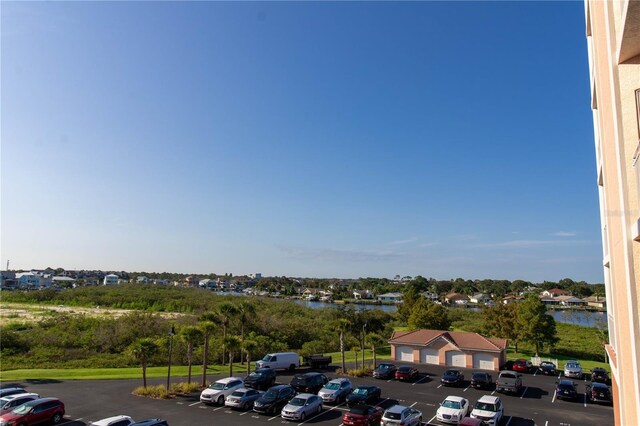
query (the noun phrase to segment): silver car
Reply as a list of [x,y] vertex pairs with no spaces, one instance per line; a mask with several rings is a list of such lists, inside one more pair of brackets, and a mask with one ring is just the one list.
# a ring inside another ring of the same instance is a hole
[[322,411],[323,401],[321,397],[313,394],[302,393],[295,396],[294,398],[290,400],[288,404],[284,406],[281,412],[281,416],[283,419],[304,421],[309,415],[320,413]]
[[564,376],[566,377],[582,379],[583,375],[582,367],[578,361],[574,360],[570,360],[566,362],[564,369]]
[[399,405],[394,405],[385,411],[382,418],[381,426],[419,426],[422,421],[422,414],[421,412],[410,407]]
[[320,396],[324,402],[333,402],[338,403],[338,402],[346,400],[347,395],[352,391],[352,385],[349,379],[343,378],[335,379],[330,381],[318,392],[318,396]]
[[226,397],[225,402],[225,406],[245,410],[251,409],[256,399],[258,399],[264,392],[255,389],[243,388],[239,388]]
[[30,401],[40,398],[38,394],[34,393],[20,393],[7,396],[0,398],[0,415],[11,411],[18,406]]

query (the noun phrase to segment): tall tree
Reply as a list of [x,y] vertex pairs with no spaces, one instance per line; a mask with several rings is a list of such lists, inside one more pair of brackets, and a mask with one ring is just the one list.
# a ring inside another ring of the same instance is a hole
[[415,304],[421,300],[419,299],[424,299],[420,294],[415,286],[410,286],[404,294],[403,297],[402,304],[399,305],[397,312],[399,317],[403,322],[407,322]]
[[247,339],[242,342],[242,349],[244,350],[246,359],[247,370],[247,374],[248,376],[251,372],[251,357],[252,355],[255,351],[257,347],[257,342],[251,339]]
[[143,338],[136,341],[129,347],[128,351],[130,356],[140,363],[142,368],[143,384],[144,388],[148,387],[147,386],[146,374],[147,366],[148,362],[151,357],[159,351],[159,347],[155,341],[149,338]]
[[[247,320],[250,316],[255,315],[255,308],[253,304],[248,301],[244,300],[237,304],[237,309],[238,317],[240,321],[241,329],[241,341],[244,342],[245,338],[245,325]],[[241,363],[244,363],[244,360],[242,356],[242,351],[241,353]]]
[[211,321],[203,321],[200,325],[204,339],[203,356],[203,366],[202,379],[201,386],[205,387],[206,385],[207,367],[208,363],[209,345],[210,338],[216,329],[215,323]]
[[228,336],[223,339],[223,345],[228,352],[229,358],[229,377],[233,376],[233,367],[234,357],[236,353],[241,349],[241,341],[239,337],[231,335]]
[[193,353],[195,344],[201,341],[203,336],[202,330],[195,326],[184,326],[180,331],[180,335],[182,339],[186,342],[187,346],[188,373],[188,383],[191,383],[192,369],[193,357]]
[[377,361],[376,353],[376,349],[382,345],[383,345],[385,341],[382,336],[376,333],[368,333],[365,338],[365,342],[371,348],[373,356],[373,369],[375,369]]
[[522,340],[535,345],[536,357],[545,345],[552,346],[559,341],[558,340],[555,320],[551,315],[547,314],[546,306],[542,303],[539,297],[535,295],[529,295],[520,305],[518,322],[521,331],[520,335]]
[[339,333],[339,341],[341,357],[341,365],[343,374],[347,373],[346,372],[345,355],[345,342],[344,340],[346,331],[350,328],[350,324],[348,320],[342,318],[337,321],[336,327]]
[[418,329],[448,330],[451,324],[448,314],[448,310],[443,306],[430,301],[424,298],[420,298],[414,305],[408,319],[408,328],[413,330]]
[[227,336],[227,329],[230,323],[232,317],[237,314],[238,310],[236,305],[230,302],[225,302],[220,303],[217,307],[217,311],[219,320],[223,327],[223,341],[222,360],[222,364],[225,365],[225,359],[226,347],[224,346],[224,342]]
[[493,307],[483,307],[483,315],[485,326],[485,330],[488,334],[493,336],[507,339],[515,345],[515,351],[518,352],[518,345],[520,338],[519,314],[520,306],[518,303],[511,303],[507,304],[499,304]]

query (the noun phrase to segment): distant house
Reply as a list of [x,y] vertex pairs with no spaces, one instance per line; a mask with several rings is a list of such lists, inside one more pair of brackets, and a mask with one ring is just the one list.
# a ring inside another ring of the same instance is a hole
[[382,302],[386,302],[401,303],[403,298],[403,293],[393,292],[391,293],[386,293],[378,296],[377,300]]
[[29,287],[33,288],[40,287],[40,281],[41,277],[39,274],[32,272],[22,272],[15,274],[15,279],[18,286],[25,288]]
[[551,297],[547,296],[540,296],[540,298],[541,302],[545,305],[553,306],[554,305],[559,305],[561,301],[556,298]]
[[606,299],[605,297],[597,296],[592,296],[585,299],[584,300],[587,304],[587,306],[601,308],[606,308]]
[[479,293],[472,295],[469,299],[470,303],[480,304],[484,304],[492,300],[491,299],[488,295],[487,295],[483,293]]
[[461,294],[455,293],[450,293],[445,296],[445,302],[449,303],[450,304],[461,305],[465,305],[469,302],[469,298],[466,296]]
[[366,299],[373,299],[374,295],[370,290],[357,290],[353,292],[353,298],[357,300]]
[[113,274],[109,274],[105,276],[103,280],[103,285],[117,285],[118,283],[119,278],[117,275]]
[[432,301],[432,302],[436,302],[438,299],[438,294],[428,291],[424,291],[426,292],[422,292],[420,295],[425,298]]
[[568,291],[561,289],[557,288],[553,288],[553,289],[546,290],[542,292],[542,296],[551,297],[566,296],[570,294]]
[[184,287],[197,287],[199,284],[199,278],[195,276],[187,276],[184,280],[184,284],[183,282]]
[[250,279],[257,280],[262,278],[262,274],[260,273],[252,273],[248,275]]
[[52,284],[55,285],[68,284],[72,284],[72,286],[75,282],[75,279],[69,277],[61,276],[54,276],[52,279]]
[[559,296],[554,298],[559,301],[561,306],[582,306],[586,305],[586,302],[579,298],[572,296]]
[[217,285],[215,280],[209,279],[208,278],[206,279],[200,280],[198,284],[200,288],[215,288]]
[[136,282],[139,284],[147,284],[149,281],[148,277],[144,276],[138,276]]
[[507,295],[502,299],[502,303],[505,304],[513,303],[516,302],[520,302],[524,300],[524,296],[516,295]]

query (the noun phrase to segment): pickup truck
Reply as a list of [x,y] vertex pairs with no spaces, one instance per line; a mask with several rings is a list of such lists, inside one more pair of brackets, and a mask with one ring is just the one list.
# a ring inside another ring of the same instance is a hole
[[332,356],[325,356],[322,354],[314,354],[310,355],[303,356],[303,365],[309,366],[313,369],[320,369],[327,368],[332,362]]
[[522,383],[521,374],[511,371],[501,371],[496,382],[496,391],[501,392],[518,393],[522,387]]

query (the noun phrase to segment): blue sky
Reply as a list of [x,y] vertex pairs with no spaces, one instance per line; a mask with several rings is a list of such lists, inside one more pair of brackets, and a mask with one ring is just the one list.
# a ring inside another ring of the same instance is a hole
[[601,250],[583,4],[579,2],[448,2],[260,3],[80,2],[23,3],[3,2],[1,22],[2,266],[10,259],[12,268],[54,268],[221,273],[353,278],[416,275],[438,278],[557,280],[567,278],[602,283]]

